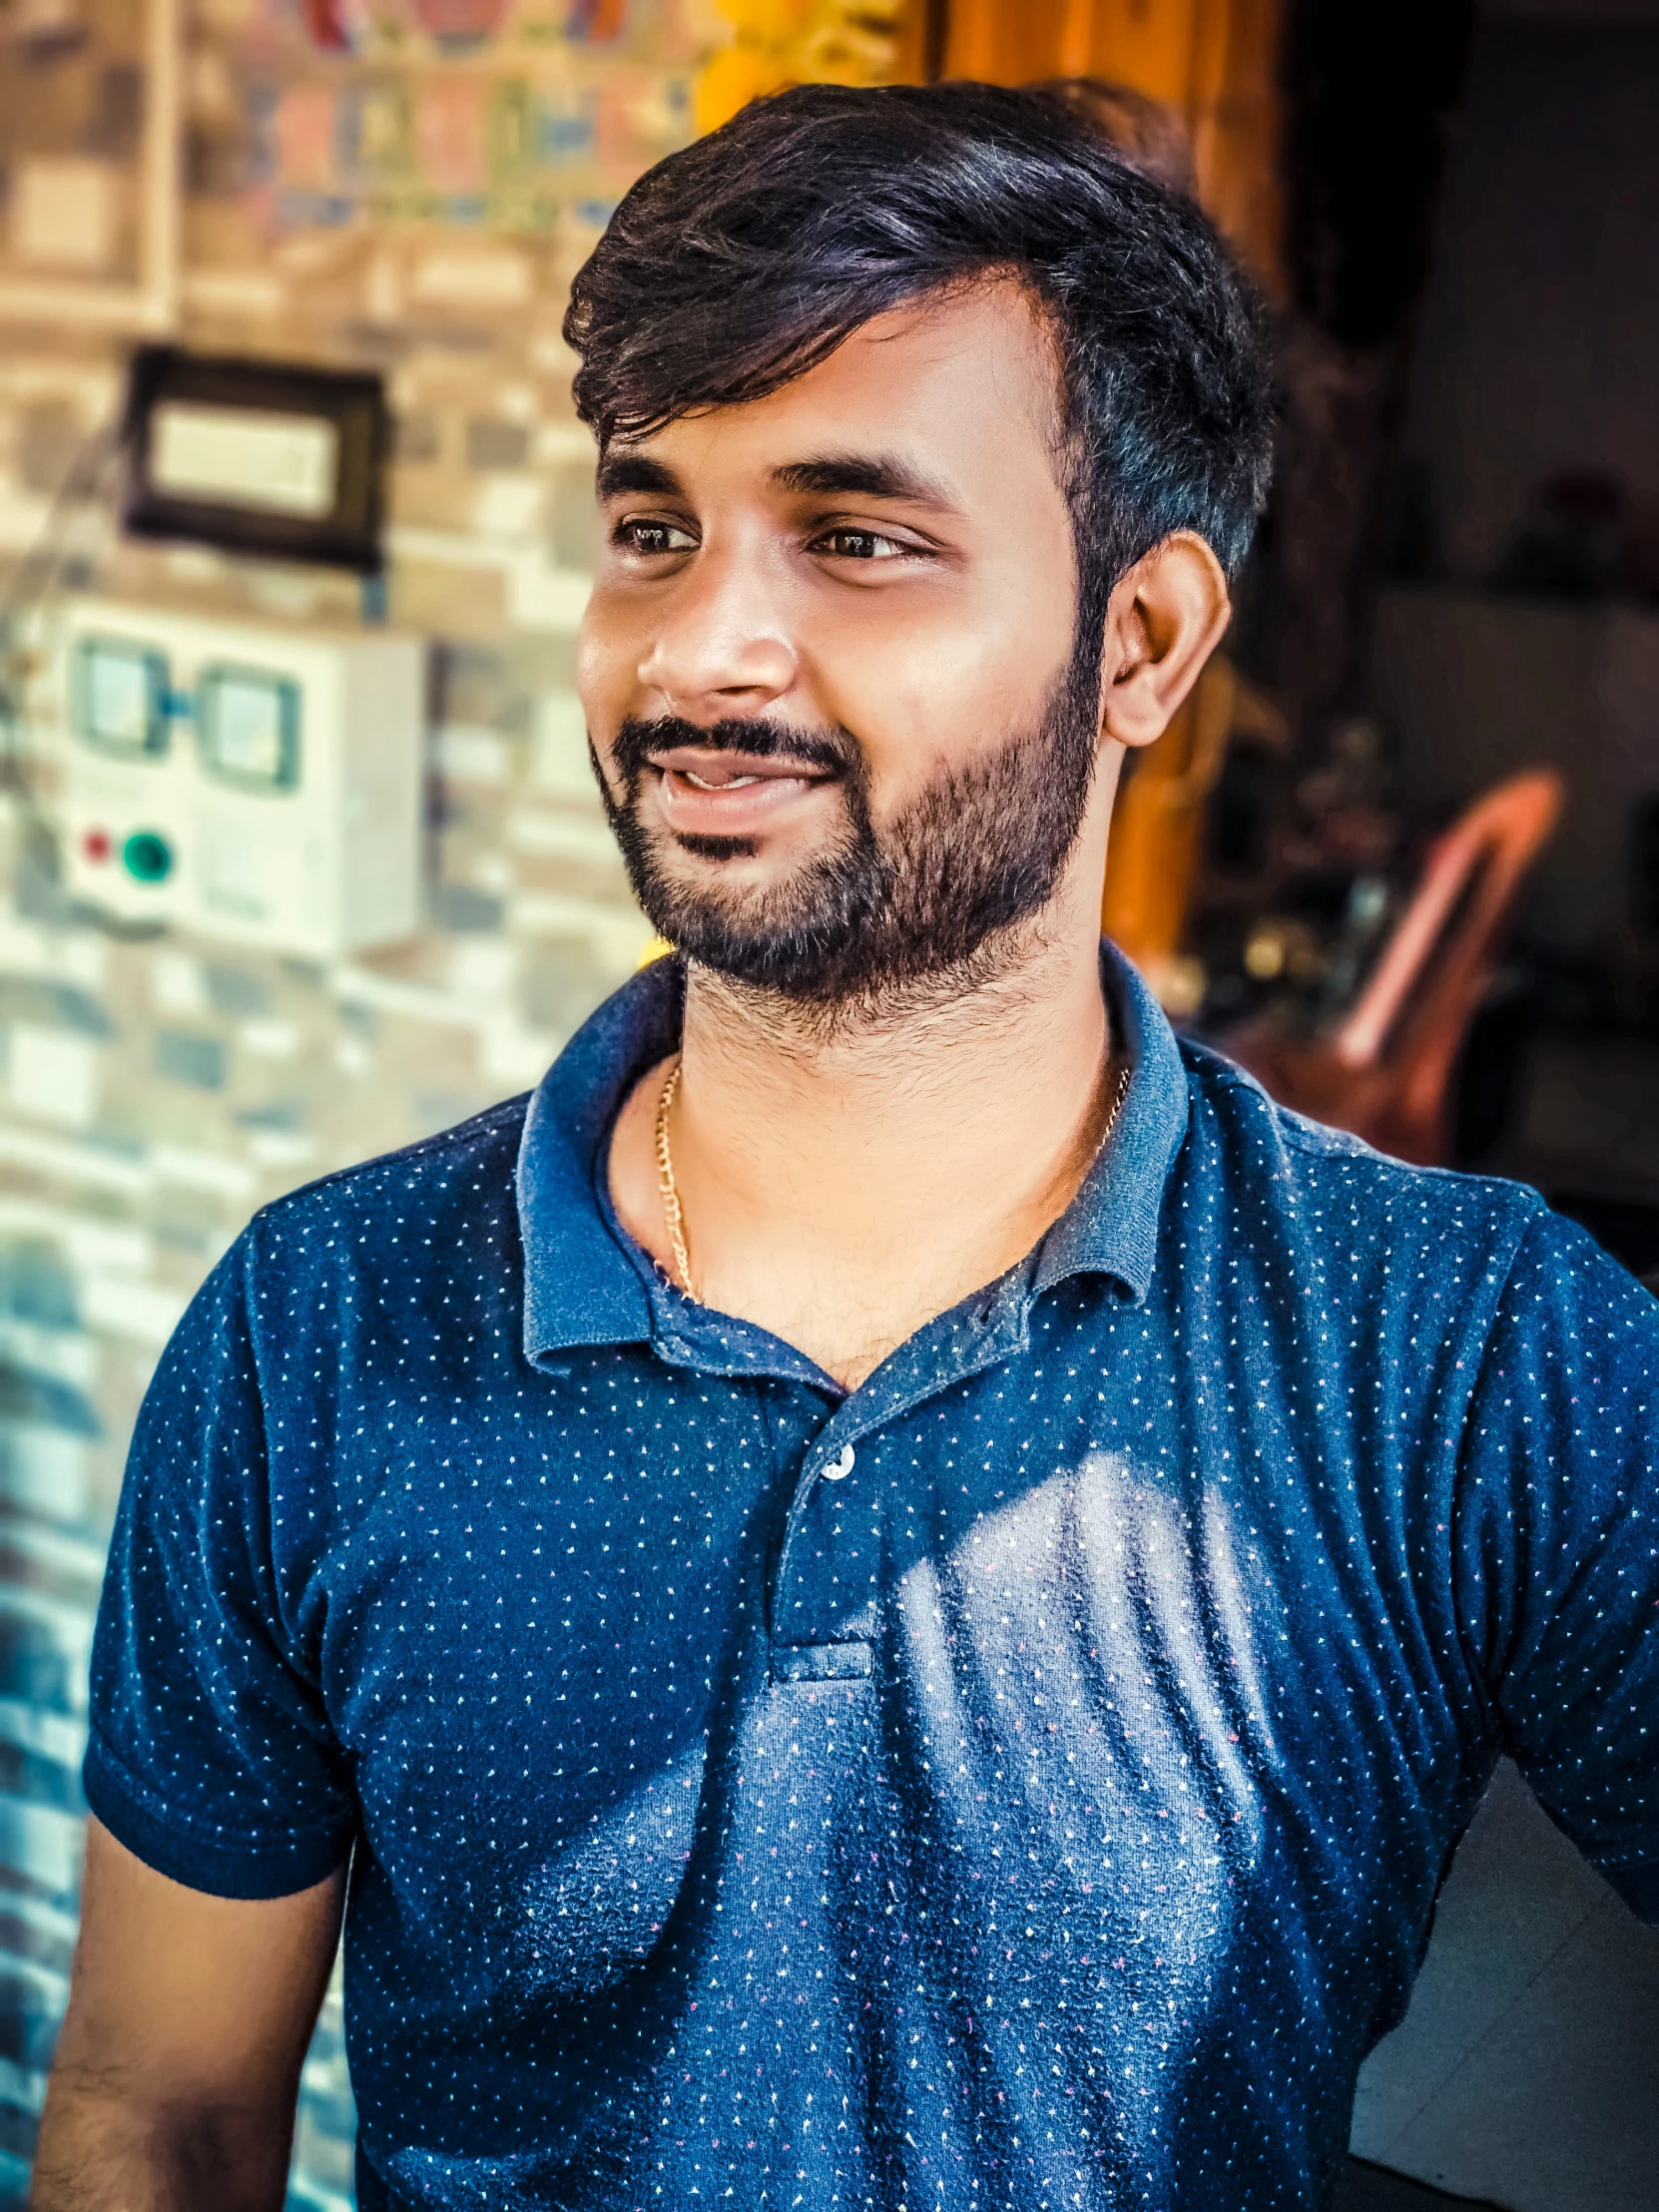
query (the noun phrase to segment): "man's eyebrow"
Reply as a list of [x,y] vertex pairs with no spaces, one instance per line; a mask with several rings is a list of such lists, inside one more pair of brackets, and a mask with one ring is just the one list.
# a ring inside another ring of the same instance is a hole
[[796,493],[844,494],[902,501],[949,513],[958,512],[957,503],[939,482],[898,456],[881,454],[830,453],[784,464],[773,471],[773,481],[783,490]]
[[672,497],[683,497],[683,487],[679,478],[665,463],[627,448],[609,450],[600,461],[597,473],[597,494],[602,499],[630,493],[654,494]]

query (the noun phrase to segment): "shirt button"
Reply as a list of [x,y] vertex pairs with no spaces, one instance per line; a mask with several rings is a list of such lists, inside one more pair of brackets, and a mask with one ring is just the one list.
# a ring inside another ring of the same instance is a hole
[[835,1481],[843,1479],[852,1471],[855,1454],[851,1444],[845,1444],[836,1460],[826,1465],[823,1470],[826,1479]]

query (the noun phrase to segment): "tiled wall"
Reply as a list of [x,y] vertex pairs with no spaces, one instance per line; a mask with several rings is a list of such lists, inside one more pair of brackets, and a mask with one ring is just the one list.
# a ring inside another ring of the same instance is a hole
[[[571,414],[559,320],[568,279],[631,176],[689,133],[696,63],[720,33],[716,6],[657,0],[510,7],[493,46],[445,51],[411,36],[400,0],[366,0],[342,13],[366,41],[360,54],[319,58],[304,39],[298,4],[198,0],[187,36],[188,167],[182,335],[200,347],[380,365],[397,413],[388,618],[431,640],[428,924],[415,939],[326,967],[172,934],[132,940],[75,918],[17,805],[4,808],[0,922],[0,2204],[21,2200],[73,1943],[79,1866],[86,1657],[104,1544],[133,1416],[159,1349],[196,1286],[258,1204],[327,1169],[431,1132],[535,1081],[572,1026],[634,966],[646,939],[592,791],[571,675],[592,532],[589,440]],[[38,541],[67,468],[118,403],[121,345],[53,327],[0,326],[0,559],[10,569]],[[117,543],[97,506],[71,518],[79,578],[116,593],[292,617],[356,614],[350,580]],[[292,2202],[338,2212],[349,2203],[351,2112],[334,1992],[305,2070]],[[51,762],[28,763],[22,764],[50,806]]]

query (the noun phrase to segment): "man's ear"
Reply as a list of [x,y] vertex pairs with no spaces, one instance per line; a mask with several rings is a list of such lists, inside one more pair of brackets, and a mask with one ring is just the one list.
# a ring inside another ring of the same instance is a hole
[[1212,548],[1197,533],[1183,530],[1161,541],[1118,581],[1109,600],[1102,667],[1101,734],[1129,748],[1149,745],[1163,733],[1227,628],[1231,607],[1226,579]]

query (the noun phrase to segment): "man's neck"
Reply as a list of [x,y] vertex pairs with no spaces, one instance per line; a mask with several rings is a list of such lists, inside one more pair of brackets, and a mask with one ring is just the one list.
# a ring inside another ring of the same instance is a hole
[[[672,1154],[698,1295],[708,1306],[758,1323],[797,1347],[847,1386],[856,1386],[899,1342],[1023,1257],[1070,1202],[1092,1162],[1110,1109],[1109,1050],[1092,907],[1064,894],[986,974],[830,1018],[694,967],[688,975],[682,1078],[672,1117]],[[611,1177],[618,1208],[630,1231],[673,1272],[651,1149],[663,1071],[651,1072],[626,1105],[612,1146]]]

